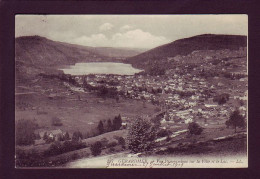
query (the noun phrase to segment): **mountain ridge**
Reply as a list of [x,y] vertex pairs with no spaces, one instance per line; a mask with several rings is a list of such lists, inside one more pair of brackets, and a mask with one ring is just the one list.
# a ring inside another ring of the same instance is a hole
[[239,48],[240,47],[246,47],[247,45],[247,38],[246,36],[238,35],[234,35],[212,34],[202,34],[200,35],[194,36],[177,40],[160,46],[147,51],[138,55],[131,57],[127,58],[127,62],[132,64],[133,66],[140,67],[144,67],[146,63],[145,62],[153,61],[157,61],[163,58],[172,57],[174,57],[178,55],[187,55],[197,50],[218,50],[227,49],[234,50]]
[[[113,60],[113,58],[124,58],[137,55],[145,50],[136,50],[124,48],[104,47],[92,47],[66,43],[67,42],[62,42],[51,40],[45,37],[37,36],[22,36],[15,39],[16,60],[25,62],[26,63],[30,63],[41,66],[41,65],[46,66],[69,65],[74,64],[78,62],[103,61]],[[46,61],[46,63],[43,62]]]

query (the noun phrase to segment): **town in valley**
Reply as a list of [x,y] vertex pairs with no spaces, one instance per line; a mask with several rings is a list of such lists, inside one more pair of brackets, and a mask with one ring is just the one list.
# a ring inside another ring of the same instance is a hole
[[[247,112],[248,86],[247,63],[247,37],[240,35],[228,35],[203,34],[181,39],[149,50],[139,49],[93,48],[55,41],[39,36],[25,36],[17,37],[15,41],[16,48],[15,61],[16,78],[15,90],[16,152],[16,167],[74,167],[82,164],[82,159],[96,162],[101,158],[107,159],[112,156],[129,157],[133,156],[142,157],[151,157],[164,156],[168,157],[185,156],[247,156]],[[70,73],[66,69],[74,69],[73,65],[78,65],[82,63],[95,63],[97,72],[85,73],[86,69],[75,70],[76,74]],[[110,68],[98,67],[99,64],[103,65],[108,63]],[[120,71],[122,69],[128,68],[125,64],[129,65],[129,74],[128,69]]]

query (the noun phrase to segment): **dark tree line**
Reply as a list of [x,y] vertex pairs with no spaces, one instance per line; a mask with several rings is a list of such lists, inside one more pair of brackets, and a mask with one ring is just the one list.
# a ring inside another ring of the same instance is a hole
[[113,87],[114,88],[108,88],[104,86],[100,86],[102,87],[98,87],[97,91],[99,96],[103,97],[116,98],[118,95],[117,89]]
[[76,82],[75,78],[68,74],[52,74],[48,75],[48,74],[41,73],[38,75],[44,78],[51,79],[55,79],[55,78],[65,82],[67,82],[75,86],[79,86],[80,85]]
[[122,124],[122,121],[120,113],[117,117],[116,115],[112,121],[109,118],[106,122],[106,126],[101,120],[99,123],[97,127],[97,129],[100,135],[101,134],[102,134],[106,132],[110,132],[112,131],[119,130],[121,128]]
[[103,98],[107,98],[105,97],[112,98],[116,98],[120,95],[119,94],[116,88],[114,87],[109,88],[104,85],[98,86],[93,86],[89,84],[84,80],[83,83],[83,88],[88,90],[95,91],[97,92],[98,96],[102,97]]

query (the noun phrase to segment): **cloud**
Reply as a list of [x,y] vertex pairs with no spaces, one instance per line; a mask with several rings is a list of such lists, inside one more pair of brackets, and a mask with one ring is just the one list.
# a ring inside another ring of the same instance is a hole
[[113,28],[113,25],[110,23],[105,23],[103,24],[99,27],[100,32],[101,31],[105,31],[109,30]]
[[115,34],[110,38],[101,33],[97,34],[94,34],[90,36],[82,36],[74,39],[73,42],[74,43],[81,45],[97,47],[120,47],[141,48],[153,48],[170,42],[171,41],[162,36],[155,36],[148,32],[145,32],[139,29],[134,29],[136,30],[132,30],[122,33],[117,33]]
[[171,41],[162,36],[157,36],[150,34],[152,33],[142,31],[141,29],[136,29],[134,30],[129,31],[122,33],[117,33],[114,35],[113,35],[111,40],[114,44],[116,46],[121,47],[119,46],[126,47],[130,47],[149,48],[153,48],[170,42]]
[[104,46],[117,47],[121,45],[125,47],[138,47],[151,48],[179,39],[207,33],[222,34],[247,35],[248,29],[248,19],[247,15],[15,15],[15,36],[39,35],[57,41],[72,43],[78,42],[82,45],[95,46]]
[[103,34],[94,34],[88,37],[89,36],[82,36],[74,39],[73,42],[73,43],[81,45],[97,47],[100,46],[106,46],[108,44],[108,40],[106,36]]
[[121,31],[129,30],[133,28],[133,27],[129,25],[125,25],[121,27],[120,30]]

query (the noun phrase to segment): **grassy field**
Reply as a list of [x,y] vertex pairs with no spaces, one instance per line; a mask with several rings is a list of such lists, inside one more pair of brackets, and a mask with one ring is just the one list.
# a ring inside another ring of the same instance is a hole
[[[36,93],[24,95],[16,95],[16,107],[15,116],[16,120],[23,119],[31,119],[38,123],[41,129],[39,130],[45,130],[60,129],[63,131],[67,131],[71,134],[75,131],[79,131],[84,134],[93,132],[96,128],[100,120],[105,120],[112,119],[120,114],[122,118],[134,119],[139,115],[150,115],[155,113],[156,106],[147,103],[144,107],[143,102],[134,100],[121,98],[117,103],[115,99],[108,98],[104,99],[99,97],[92,93],[75,92],[71,94],[68,89],[63,86],[58,81],[43,82],[41,90],[34,90]],[[56,117],[60,118],[63,125],[61,126],[52,126],[52,117]],[[55,94],[59,94],[60,98],[49,99],[49,93]],[[58,88],[52,85],[52,83],[57,83]],[[20,107],[26,105],[30,107]],[[51,92],[45,92],[51,89]],[[42,89],[44,86],[46,90]]]
[[171,145],[167,146],[166,150],[163,152],[156,154],[151,155],[153,156],[162,155],[166,157],[187,156],[196,157],[200,156],[201,157],[216,156],[220,157],[231,156],[246,156],[247,154],[247,142],[246,138],[233,138],[229,140],[215,141],[208,140],[210,141],[201,141],[201,143],[197,144],[193,144],[185,145],[177,147],[177,145]]
[[[32,120],[39,125],[35,132],[47,131],[56,129],[60,129],[64,132],[68,131],[71,138],[74,131],[79,131],[83,134],[83,138],[82,142],[86,144],[86,148],[81,149],[64,153],[59,155],[48,157],[43,162],[38,161],[46,166],[55,166],[77,159],[91,156],[90,145],[105,138],[109,143],[116,142],[115,136],[125,138],[127,134],[127,130],[119,130],[98,135],[97,130],[97,126],[100,120],[102,120],[106,128],[106,121],[109,119],[113,120],[115,116],[121,115],[122,120],[130,121],[138,116],[147,115],[151,115],[158,112],[158,107],[148,103],[144,105],[142,101],[122,98],[117,101],[111,98],[100,98],[96,93],[73,91],[57,79],[50,79],[38,78],[29,83],[20,83],[16,84],[16,96],[15,120],[26,119]],[[37,145],[17,146],[15,148],[28,154],[35,152],[40,156],[50,148],[51,144],[44,143],[46,144]],[[103,148],[101,155],[108,154],[124,150],[120,144],[111,148]],[[57,117],[61,120],[62,126],[52,126],[52,117]],[[37,163],[36,159],[28,159],[28,162],[33,161]],[[35,164],[27,164],[30,166]]]
[[[229,140],[222,140],[218,141],[217,139],[223,137],[235,135],[241,133],[246,132],[246,129],[238,129],[236,134],[233,128],[226,128],[226,126],[222,124],[220,125],[215,124],[205,127],[200,135],[194,135],[190,136],[185,133],[178,136],[168,142],[163,143],[160,147],[157,147],[155,151],[161,151],[159,152],[165,156],[169,156],[169,157],[181,155],[204,156],[210,155],[214,156],[237,155],[246,155],[247,151],[247,141],[246,137],[238,138],[232,138]],[[180,148],[180,150],[177,149]]]

